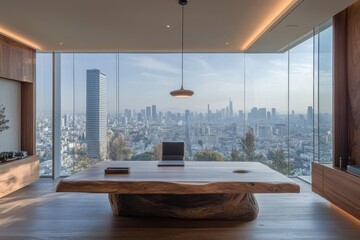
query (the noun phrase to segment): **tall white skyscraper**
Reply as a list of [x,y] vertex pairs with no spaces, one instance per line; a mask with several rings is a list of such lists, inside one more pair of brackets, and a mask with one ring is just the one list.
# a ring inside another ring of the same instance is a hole
[[87,70],[86,99],[86,130],[87,146],[88,154],[90,159],[99,159],[103,160],[106,156],[107,152],[107,112],[106,79],[106,75],[97,69],[91,69]]
[[232,117],[234,116],[233,108],[233,104],[231,99],[229,99],[229,116]]

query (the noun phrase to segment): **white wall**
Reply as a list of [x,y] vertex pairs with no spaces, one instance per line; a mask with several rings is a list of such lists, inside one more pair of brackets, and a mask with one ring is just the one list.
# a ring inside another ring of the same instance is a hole
[[5,151],[20,151],[21,145],[21,135],[20,137],[21,129],[21,84],[20,82],[8,80],[0,78],[0,105],[2,104],[6,107],[5,111],[6,117],[9,121],[8,125],[10,128],[0,133],[0,152]]

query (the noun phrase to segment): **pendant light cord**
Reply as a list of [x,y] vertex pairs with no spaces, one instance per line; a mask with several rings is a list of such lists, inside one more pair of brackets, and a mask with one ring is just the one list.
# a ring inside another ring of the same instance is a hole
[[183,74],[184,68],[183,63],[184,47],[184,5],[182,5],[182,43],[181,47],[182,51],[182,65],[181,63],[182,69],[182,80],[181,89],[183,89]]

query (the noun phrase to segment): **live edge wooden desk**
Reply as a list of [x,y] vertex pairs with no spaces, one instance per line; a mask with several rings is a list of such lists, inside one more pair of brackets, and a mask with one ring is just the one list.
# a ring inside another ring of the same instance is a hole
[[[74,175],[61,180],[57,186],[57,192],[73,192],[108,193],[110,202],[114,215],[129,216],[157,216],[196,219],[233,219],[249,221],[256,218],[259,210],[257,202],[253,194],[258,193],[298,193],[300,189],[297,184],[285,176],[260,163],[254,162],[186,162],[185,167],[157,167],[157,161],[104,161]],[[130,167],[130,174],[105,175],[103,170],[107,167]]]

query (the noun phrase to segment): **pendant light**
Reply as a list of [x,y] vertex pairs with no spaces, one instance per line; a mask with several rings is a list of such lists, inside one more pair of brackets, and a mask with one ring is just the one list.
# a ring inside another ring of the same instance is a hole
[[183,71],[184,73],[183,64],[184,45],[184,7],[187,3],[187,0],[179,0],[179,3],[182,7],[182,36],[181,55],[181,80],[182,80],[180,89],[176,90],[170,92],[170,95],[174,97],[181,98],[191,97],[194,93],[193,91],[189,90],[183,88]]

